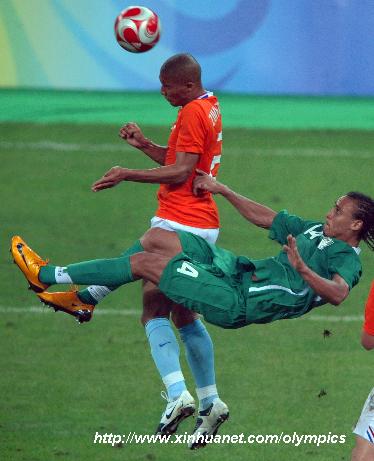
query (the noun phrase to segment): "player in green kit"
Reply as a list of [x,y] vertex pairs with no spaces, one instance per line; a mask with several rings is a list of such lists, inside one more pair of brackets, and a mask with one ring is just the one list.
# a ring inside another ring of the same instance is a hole
[[[328,303],[339,305],[358,282],[361,275],[361,266],[358,247],[361,240],[365,241],[370,249],[374,250],[374,200],[364,194],[351,192],[339,198],[326,216],[326,223],[304,220],[285,211],[278,212],[237,194],[211,177],[200,172],[201,176],[196,179],[194,185],[195,194],[205,190],[223,196],[249,221],[259,227],[269,229],[269,237],[283,245],[283,250],[275,257],[256,260],[243,256],[238,257],[229,251],[207,242],[198,236],[185,232],[172,232],[161,229],[150,229],[140,240],[142,251],[131,256],[83,262],[64,267],[48,265],[26,245],[20,237],[13,237],[12,252],[15,261],[31,285],[39,284],[41,291],[56,283],[56,274],[66,272],[73,283],[84,285],[92,284],[117,286],[144,278],[155,283],[166,296],[189,309],[201,313],[208,322],[226,328],[237,328],[254,323],[268,323],[275,320],[301,316],[315,307]],[[44,291],[37,296],[48,305],[53,306],[59,294]]]

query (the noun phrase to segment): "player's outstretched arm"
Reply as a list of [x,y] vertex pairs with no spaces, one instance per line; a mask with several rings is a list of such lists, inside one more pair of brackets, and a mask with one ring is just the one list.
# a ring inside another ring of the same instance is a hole
[[92,191],[96,192],[105,189],[113,187],[123,181],[128,181],[148,183],[169,184],[180,184],[185,182],[194,169],[199,157],[198,155],[180,152],[177,152],[176,157],[176,162],[173,164],[151,169],[139,170],[134,170],[125,168],[118,166],[112,168],[101,178],[92,185]]
[[277,213],[268,207],[251,200],[235,192],[225,185],[217,181],[212,177],[202,171],[197,169],[198,176],[194,179],[194,194],[197,195],[202,191],[207,191],[213,194],[220,194],[234,206],[244,218],[259,227],[267,229],[271,227],[273,220]]
[[331,281],[320,276],[305,264],[298,251],[295,237],[289,234],[287,238],[288,244],[283,246],[283,248],[286,252],[290,263],[295,269],[314,291],[318,295],[326,301],[334,305],[338,305],[349,295],[349,286],[342,277],[335,273]]
[[137,124],[133,122],[129,122],[122,126],[119,132],[119,136],[123,139],[130,145],[140,150],[153,160],[161,165],[165,165],[165,160],[167,149],[167,147],[158,145],[149,139],[144,136],[141,130]]

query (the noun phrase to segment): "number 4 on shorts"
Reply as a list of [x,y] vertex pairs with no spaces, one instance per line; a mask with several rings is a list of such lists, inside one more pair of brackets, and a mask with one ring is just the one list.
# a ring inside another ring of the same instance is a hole
[[196,278],[198,277],[198,271],[191,265],[187,262],[185,261],[181,264],[183,265],[179,268],[177,268],[177,272],[178,272],[182,274],[187,275],[191,277]]

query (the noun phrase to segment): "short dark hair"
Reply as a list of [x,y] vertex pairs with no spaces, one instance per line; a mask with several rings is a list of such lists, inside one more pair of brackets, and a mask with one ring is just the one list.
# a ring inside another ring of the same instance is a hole
[[346,194],[349,198],[355,201],[356,205],[356,209],[353,214],[354,218],[362,221],[363,225],[359,235],[359,238],[365,241],[365,242],[372,251],[374,251],[374,200],[370,197],[362,193],[358,192],[350,192]]
[[201,69],[200,65],[197,61],[191,54],[187,53],[181,53],[172,56],[164,62],[160,70],[160,74],[166,74],[181,82],[186,82],[191,81],[195,83],[201,83]]

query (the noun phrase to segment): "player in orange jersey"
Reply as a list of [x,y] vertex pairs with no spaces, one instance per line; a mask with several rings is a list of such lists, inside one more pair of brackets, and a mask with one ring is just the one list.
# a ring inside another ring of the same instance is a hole
[[361,339],[362,344],[365,349],[370,350],[374,348],[374,280],[372,284],[367,301],[365,311],[365,319]]
[[[214,244],[219,234],[219,220],[217,208],[211,194],[206,191],[197,196],[193,194],[193,182],[198,169],[215,177],[220,165],[222,142],[222,124],[218,99],[202,86],[200,65],[190,54],[178,54],[168,59],[160,69],[161,93],[172,106],[180,106],[177,119],[172,129],[167,146],[160,146],[145,137],[136,123],[128,123],[121,128],[120,135],[128,144],[140,150],[161,166],[152,169],[134,170],[117,166],[109,170],[91,189],[96,192],[112,187],[123,181],[132,181],[146,183],[160,183],[158,194],[158,208],[151,222],[151,226],[173,231],[184,230],[198,235]],[[156,432],[163,434],[175,432],[180,422],[195,411],[194,400],[186,388],[179,360],[179,346],[169,320],[170,315],[180,334],[186,348],[187,359],[196,383],[196,390],[199,401],[199,415],[195,431],[212,434],[228,416],[228,407],[219,399],[215,382],[213,345],[207,330],[196,314],[171,302],[150,282],[143,282],[143,309],[142,322],[145,327],[154,360],[166,387],[168,404]],[[51,293],[48,304],[58,309],[73,315],[81,322],[90,320],[95,304],[117,287],[103,286],[91,286],[78,292],[62,293]],[[139,240],[125,255],[143,251]]]
[[[370,393],[366,401],[358,422],[354,430],[354,434],[356,434],[356,445],[352,453],[352,461],[374,461],[374,387]],[[361,340],[363,347],[368,350],[374,349],[374,282],[373,280],[367,301],[365,311],[365,317]]]

